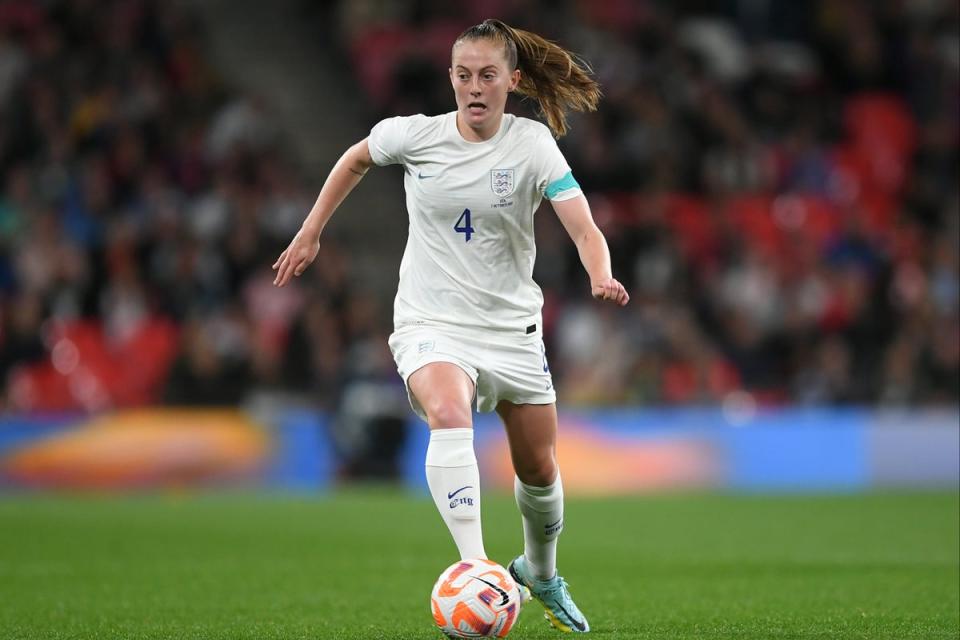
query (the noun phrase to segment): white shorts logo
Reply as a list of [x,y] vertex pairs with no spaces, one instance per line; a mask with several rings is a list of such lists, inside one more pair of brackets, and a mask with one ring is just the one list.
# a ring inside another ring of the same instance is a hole
[[514,169],[495,169],[491,171],[491,188],[495,195],[502,198],[506,197],[512,194],[515,188],[514,177]]

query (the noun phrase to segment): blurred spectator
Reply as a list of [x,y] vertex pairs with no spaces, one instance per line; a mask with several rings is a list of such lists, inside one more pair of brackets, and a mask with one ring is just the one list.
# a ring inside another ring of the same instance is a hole
[[249,359],[240,354],[231,351],[229,344],[224,344],[223,335],[219,333],[223,328],[216,320],[193,320],[184,327],[181,352],[172,367],[163,397],[164,402],[181,405],[235,405],[241,402],[249,385],[250,372]]
[[42,304],[38,296],[31,294],[21,294],[0,308],[0,379],[7,380],[9,372],[15,367],[34,363],[43,359],[46,352],[38,330],[43,316]]

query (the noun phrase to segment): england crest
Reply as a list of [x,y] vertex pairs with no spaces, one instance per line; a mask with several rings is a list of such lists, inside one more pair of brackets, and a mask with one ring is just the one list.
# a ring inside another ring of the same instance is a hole
[[514,169],[495,169],[491,171],[491,188],[495,195],[502,198],[507,197],[513,193],[515,187],[514,180]]

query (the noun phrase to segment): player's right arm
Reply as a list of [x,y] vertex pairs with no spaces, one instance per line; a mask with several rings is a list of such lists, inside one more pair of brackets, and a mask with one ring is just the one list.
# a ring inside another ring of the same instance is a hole
[[288,283],[293,276],[299,276],[314,260],[319,250],[319,237],[333,213],[374,163],[370,154],[367,137],[346,150],[332,169],[325,182],[316,201],[295,237],[273,265],[273,269],[277,272],[274,282],[276,286],[281,287]]

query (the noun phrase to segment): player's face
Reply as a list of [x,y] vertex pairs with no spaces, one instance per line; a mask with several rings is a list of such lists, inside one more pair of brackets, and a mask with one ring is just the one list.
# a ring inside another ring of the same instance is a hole
[[503,45],[493,40],[464,40],[454,47],[450,75],[458,110],[458,120],[474,131],[483,140],[495,134],[499,128],[508,93],[516,88],[520,78],[520,70],[509,70]]

